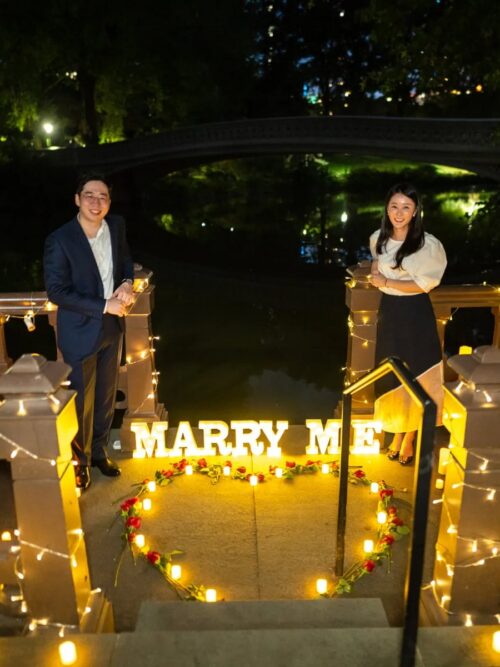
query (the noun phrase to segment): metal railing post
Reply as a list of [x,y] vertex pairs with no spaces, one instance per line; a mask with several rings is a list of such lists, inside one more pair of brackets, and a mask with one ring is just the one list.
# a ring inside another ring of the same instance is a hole
[[336,552],[335,575],[342,576],[344,568],[345,544],[346,517],[347,505],[348,479],[349,452],[350,440],[350,425],[352,409],[352,397],[350,393],[344,396],[342,407],[342,423],[341,454],[339,488],[338,508],[337,525],[337,539]]
[[349,453],[351,431],[350,426],[352,403],[352,395],[365,388],[389,373],[394,373],[403,386],[407,389],[412,399],[422,407],[422,420],[418,434],[413,492],[413,505],[414,509],[412,538],[408,549],[409,553],[406,573],[404,597],[405,603],[403,632],[400,657],[400,667],[414,667],[417,643],[420,595],[423,572],[430,491],[433,462],[433,444],[437,410],[435,404],[403,362],[399,358],[390,357],[383,361],[374,369],[344,390],[343,397],[341,454],[335,573],[339,577],[343,575],[344,567]]

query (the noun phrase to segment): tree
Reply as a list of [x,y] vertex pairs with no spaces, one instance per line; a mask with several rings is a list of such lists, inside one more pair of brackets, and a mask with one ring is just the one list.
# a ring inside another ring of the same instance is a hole
[[[215,5],[197,0],[186,0],[181,3],[159,3],[149,0],[138,3],[127,0],[111,0],[105,3],[88,0],[51,0],[31,6],[28,12],[22,3],[10,3],[4,0],[0,25],[0,121],[3,134],[23,136],[29,141],[40,140],[39,124],[45,116],[55,119],[60,133],[87,145],[167,129],[172,126],[240,116],[245,105],[252,69],[247,59],[248,31],[242,6],[229,0],[221,0]],[[225,30],[226,20],[231,21],[231,30]]]
[[468,114],[495,115],[498,110],[500,74],[500,53],[496,47],[497,27],[500,23],[500,4],[494,0],[477,0],[470,2],[455,0],[405,0],[395,3],[391,0],[371,0],[370,7],[364,16],[373,23],[372,38],[383,54],[385,67],[370,74],[369,81],[387,95],[405,97],[405,103],[414,109],[421,107],[427,113],[444,112],[463,116]]

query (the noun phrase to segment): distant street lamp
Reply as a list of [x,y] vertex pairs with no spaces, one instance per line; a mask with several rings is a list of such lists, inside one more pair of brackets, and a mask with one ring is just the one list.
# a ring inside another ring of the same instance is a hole
[[348,219],[348,215],[347,212],[344,211],[341,215],[341,217],[340,218],[342,223],[346,223]]
[[42,124],[43,129],[46,134],[46,146],[50,148],[51,142],[51,136],[53,133],[55,128],[53,124],[53,123],[47,121]]

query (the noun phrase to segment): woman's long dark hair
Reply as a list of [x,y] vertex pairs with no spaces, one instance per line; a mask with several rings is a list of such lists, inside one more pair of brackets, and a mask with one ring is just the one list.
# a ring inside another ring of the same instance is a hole
[[381,254],[386,248],[388,241],[392,234],[393,228],[388,215],[387,209],[390,199],[396,194],[402,194],[411,199],[416,205],[415,213],[410,222],[406,238],[396,253],[394,269],[401,267],[404,258],[416,252],[424,245],[425,239],[422,218],[422,208],[421,199],[418,192],[414,186],[408,183],[399,183],[390,188],[386,197],[380,233],[377,241],[376,248],[377,254]]

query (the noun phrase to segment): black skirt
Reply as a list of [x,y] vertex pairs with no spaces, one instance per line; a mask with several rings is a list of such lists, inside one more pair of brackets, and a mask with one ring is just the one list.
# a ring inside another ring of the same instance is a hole
[[[390,356],[398,357],[403,360],[438,405],[438,413],[442,399],[442,353],[433,309],[428,293],[422,293],[406,296],[387,295],[382,293],[378,316],[375,358],[376,364]],[[384,409],[379,405],[376,413],[383,424],[385,430],[396,432],[416,429],[415,418],[411,417],[411,423],[405,424],[403,405],[399,407],[400,396],[392,396]],[[392,372],[377,382],[375,388],[376,396],[383,398],[401,385]],[[395,427],[390,412],[397,404],[399,416]]]

